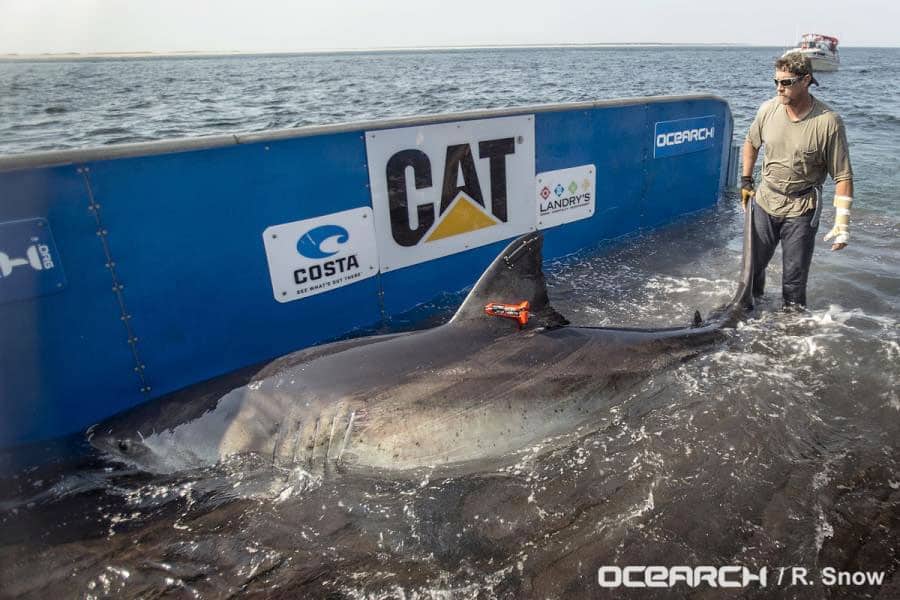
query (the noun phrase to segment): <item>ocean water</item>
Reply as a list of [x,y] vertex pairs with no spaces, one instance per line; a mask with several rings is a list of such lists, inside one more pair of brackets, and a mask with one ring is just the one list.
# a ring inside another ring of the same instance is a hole
[[[820,74],[814,93],[844,116],[856,178],[851,245],[837,254],[820,241],[813,260],[808,313],[779,312],[780,252],[771,263],[768,295],[760,310],[722,344],[691,360],[651,374],[613,404],[607,414],[561,446],[548,439],[511,457],[504,466],[473,475],[439,478],[426,471],[404,479],[275,472],[251,456],[218,467],[166,477],[151,476],[93,457],[5,477],[0,494],[0,597],[227,597],[236,595],[348,598],[519,598],[624,597],[624,591],[599,588],[596,571],[602,566],[742,566],[769,569],[769,584],[727,593],[710,587],[632,590],[639,598],[900,598],[900,423],[898,299],[900,295],[900,210],[900,49],[847,48],[840,72]],[[5,154],[487,108],[682,93],[714,93],[730,102],[739,142],[760,103],[772,95],[772,62],[779,48],[632,47],[64,61],[0,62],[0,154]],[[678,325],[727,301],[737,285],[742,215],[732,194],[715,206],[664,228],[602,245],[547,266],[552,302],[577,325]],[[824,585],[820,576],[825,568],[884,573],[882,585]],[[806,568],[810,585],[778,583],[779,568]],[[458,296],[442,300],[442,316],[450,315]],[[828,206],[820,233],[833,218]]]

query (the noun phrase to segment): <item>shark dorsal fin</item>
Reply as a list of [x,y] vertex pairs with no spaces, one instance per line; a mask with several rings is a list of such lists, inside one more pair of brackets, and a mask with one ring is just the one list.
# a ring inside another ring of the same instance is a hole
[[489,320],[495,322],[502,320],[485,315],[484,307],[489,302],[516,303],[528,301],[530,305],[530,317],[527,328],[540,327],[553,327],[565,325],[569,322],[550,306],[544,275],[541,268],[543,236],[540,232],[530,232],[511,242],[483,273],[450,322],[459,323],[477,320]]

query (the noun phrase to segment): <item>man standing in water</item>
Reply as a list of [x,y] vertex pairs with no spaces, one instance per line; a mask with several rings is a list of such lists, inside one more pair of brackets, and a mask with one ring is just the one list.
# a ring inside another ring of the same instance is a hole
[[[742,205],[745,211],[750,197],[754,198],[753,262],[754,266],[753,293],[756,297],[763,295],[766,268],[780,240],[782,245],[783,265],[782,291],[785,310],[802,310],[806,304],[806,287],[821,210],[821,190],[827,174],[835,181],[834,205],[836,209],[835,224],[824,239],[833,241],[832,250],[842,250],[849,241],[849,218],[853,194],[852,171],[843,121],[832,109],[809,93],[810,84],[816,84],[810,60],[799,52],[791,52],[775,61],[775,81],[777,96],[762,104],[750,128],[743,148]],[[760,186],[755,189],[753,171],[761,145],[765,145]]]

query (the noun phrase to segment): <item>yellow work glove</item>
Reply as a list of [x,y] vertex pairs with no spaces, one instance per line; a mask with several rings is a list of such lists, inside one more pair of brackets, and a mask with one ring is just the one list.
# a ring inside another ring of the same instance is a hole
[[835,195],[833,204],[836,210],[835,214],[834,227],[824,236],[824,241],[828,241],[834,239],[832,250],[839,250],[845,247],[849,241],[849,228],[850,210],[853,201],[853,197],[842,195]]
[[750,176],[742,176],[741,181],[741,198],[742,208],[746,213],[746,208],[750,198],[754,196],[755,193],[754,188],[754,179]]

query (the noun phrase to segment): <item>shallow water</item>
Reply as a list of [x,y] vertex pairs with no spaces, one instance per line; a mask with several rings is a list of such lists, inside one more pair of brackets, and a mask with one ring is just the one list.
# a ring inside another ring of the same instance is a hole
[[[819,95],[844,115],[850,141],[856,184],[851,246],[835,254],[821,241],[814,256],[809,313],[780,313],[778,253],[772,264],[767,297],[756,316],[699,357],[648,375],[616,399],[608,412],[564,441],[545,440],[478,474],[446,478],[426,471],[402,478],[272,470],[251,456],[215,468],[166,477],[144,475],[86,454],[8,478],[0,489],[0,596],[225,597],[235,595],[353,598],[623,597],[622,590],[603,590],[597,584],[597,568],[607,565],[738,565],[771,569],[769,585],[728,593],[706,587],[638,591],[635,597],[900,598],[900,426],[898,296],[900,157],[895,139],[900,133],[900,50],[846,49],[841,72],[822,75]],[[0,64],[0,152],[11,152],[465,109],[667,93],[712,92],[730,101],[739,136],[769,93],[771,49],[656,49],[537,50]],[[730,195],[717,206],[673,224],[555,261],[547,267],[553,303],[577,325],[681,325],[727,301],[737,286],[741,213]],[[806,567],[815,581],[825,567],[886,573],[883,586],[775,585],[777,568]],[[436,302],[445,318],[461,294]]]

